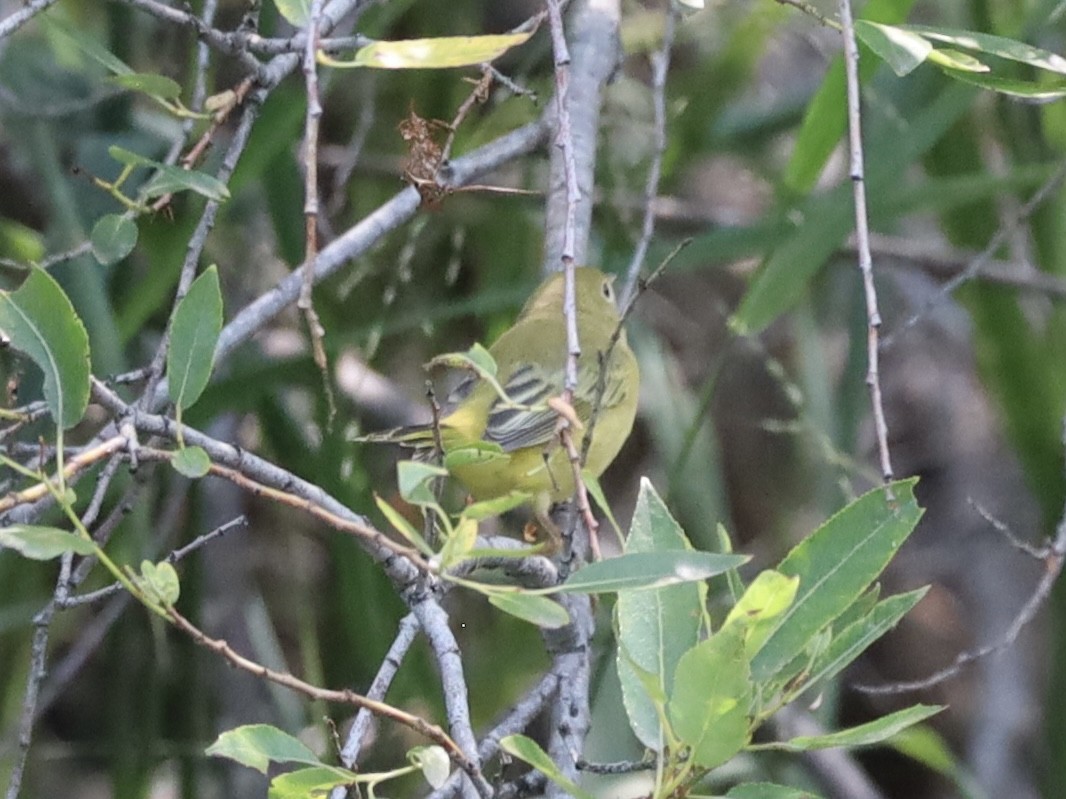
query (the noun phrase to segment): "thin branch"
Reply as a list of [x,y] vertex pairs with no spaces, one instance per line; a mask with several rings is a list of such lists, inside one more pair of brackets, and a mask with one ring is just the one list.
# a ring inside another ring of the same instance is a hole
[[[176,564],[214,540],[222,537],[232,530],[238,527],[246,527],[248,523],[247,517],[241,515],[198,537],[185,546],[171,552],[163,560],[171,564]],[[117,581],[109,585],[91,592],[70,597],[60,604],[64,608],[94,603],[119,593],[123,590],[123,586]]]
[[[416,638],[419,628],[417,617],[412,613],[408,613],[399,623],[397,632],[392,644],[383,659],[380,667],[366,694],[367,698],[379,701],[383,700],[408,651]],[[374,717],[372,712],[367,708],[360,708],[352,725],[345,745],[340,754],[341,763],[348,769],[354,768]]]
[[652,158],[645,184],[641,234],[626,273],[626,279],[621,291],[618,295],[621,306],[626,308],[637,288],[638,281],[655,229],[655,199],[658,195],[662,169],[662,162],[667,143],[666,118],[666,82],[675,35],[677,14],[671,1],[664,12],[664,27],[661,45],[650,57],[652,70],[651,93],[653,108],[653,143]]
[[32,0],[17,11],[0,21],[0,41],[16,31],[36,16],[51,7],[58,0]]
[[860,112],[861,103],[858,72],[859,53],[854,28],[850,0],[839,0],[839,12],[844,41],[845,69],[847,92],[850,156],[850,174],[853,187],[859,267],[862,277],[867,314],[867,368],[866,382],[870,395],[882,480],[887,483],[893,479],[893,472],[888,443],[888,430],[882,397],[879,369],[879,331],[882,323],[873,275],[873,266],[869,243],[869,224],[867,212],[864,170],[864,161]]
[[968,266],[945,283],[922,307],[884,338],[881,347],[886,349],[892,346],[898,338],[925,318],[931,310],[963,284],[978,275],[992,260],[994,255],[1013,235],[1019,226],[1023,223],[1046,201],[1055,194],[1066,178],[1066,159],[1059,167],[1018,211],[1012,218],[1005,220],[994,233],[983,250],[969,262]]
[[341,690],[327,689],[313,685],[286,672],[281,672],[268,668],[237,653],[226,641],[212,638],[194,625],[174,608],[168,608],[168,616],[175,626],[191,637],[196,643],[221,656],[235,667],[254,675],[302,694],[314,700],[352,705],[406,726],[444,748],[456,764],[468,774],[475,775],[480,773],[452,738],[440,728],[419,717],[385,703],[373,700],[348,689]]
[[[556,695],[560,680],[560,675],[552,671],[544,676],[537,685],[518,701],[510,712],[488,733],[484,736],[478,747],[478,753],[483,762],[495,756],[499,750],[499,742],[503,738],[526,730],[536,717],[542,712],[549,701]],[[426,799],[449,799],[454,796],[460,784],[457,776],[453,775],[442,787],[429,795]]]
[[[331,276],[354,259],[365,254],[377,241],[409,220],[417,213],[421,199],[416,189],[408,186],[373,212],[321,250],[313,266],[303,265],[285,278],[270,290],[240,310],[223,329],[216,351],[216,360],[223,361],[239,346],[248,340],[297,299],[305,270],[313,267],[315,284]],[[544,118],[524,126],[452,162],[448,174],[449,186],[462,186],[512,160],[530,152],[540,144],[549,128]]]
[[[1028,599],[1016,615],[1004,633],[996,640],[986,645],[959,654],[950,665],[933,673],[922,679],[876,686],[866,685],[856,686],[857,690],[871,694],[892,694],[926,689],[958,676],[964,668],[975,662],[1011,646],[1047,600],[1061,573],[1066,555],[1066,508],[1058,524],[1054,538],[1046,548],[1039,552],[1033,552],[1044,562],[1044,572]],[[1062,442],[1066,446],[1066,431]]]
[[[304,219],[305,244],[304,263],[314,263],[318,253],[318,234],[320,201],[318,183],[318,145],[320,121],[323,112],[319,90],[316,56],[320,29],[323,0],[311,0],[310,5],[305,48],[302,61],[307,99],[304,140],[304,174],[305,186]],[[296,306],[302,313],[310,335],[313,359],[319,371],[328,408],[328,425],[331,425],[336,412],[336,405],[329,378],[329,366],[324,344],[325,330],[314,307],[312,293],[314,278],[312,270],[306,270]]]

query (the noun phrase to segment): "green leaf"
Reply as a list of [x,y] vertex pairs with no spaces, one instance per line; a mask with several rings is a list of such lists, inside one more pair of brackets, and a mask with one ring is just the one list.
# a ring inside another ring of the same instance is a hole
[[[616,604],[618,644],[617,667],[623,693],[623,702],[633,732],[645,747],[657,751],[662,747],[663,739],[659,714],[635,667],[648,673],[657,683],[657,695],[669,696],[674,680],[674,672],[680,658],[698,642],[706,589],[700,583],[684,583],[639,592],[621,591]],[[625,548],[625,554],[656,552],[690,552],[692,548],[680,525],[675,521],[647,478],[642,478],[638,498]]]
[[856,36],[887,63],[900,78],[907,75],[925,60],[933,48],[931,44],[919,35],[896,26],[884,25],[860,19],[855,21],[854,25]]
[[527,763],[543,773],[551,780],[577,799],[595,799],[593,795],[583,789],[564,775],[549,755],[533,740],[523,735],[509,735],[500,740],[500,748],[505,752]]
[[46,249],[42,233],[17,221],[9,219],[0,219],[0,252],[16,260],[27,263],[39,261],[46,255]]
[[725,795],[726,799],[820,799],[819,795],[806,790],[769,783],[748,783],[732,787]]
[[990,67],[969,54],[960,51],[949,49],[934,49],[926,59],[938,66],[950,69],[974,72],[990,72]]
[[551,629],[560,628],[571,622],[569,614],[561,605],[547,597],[523,592],[490,592],[487,599],[491,604],[504,612],[542,628]]
[[673,552],[650,552],[629,554],[589,564],[574,573],[561,585],[551,589],[543,589],[544,592],[603,593],[627,590],[648,589],[704,580],[745,563],[749,558],[745,556],[720,554],[694,551],[677,551]]
[[156,162],[152,167],[157,171],[141,190],[145,197],[149,199],[188,190],[198,194],[212,201],[221,202],[229,198],[230,194],[225,184],[208,174],[194,170],[188,170]]
[[133,167],[155,167],[157,162],[139,154],[116,145],[112,145],[108,147],[108,152],[111,157],[123,165]]
[[408,503],[420,506],[435,506],[439,504],[432,489],[432,482],[439,477],[447,476],[448,470],[425,462],[404,460],[397,463],[397,478],[398,490],[402,498]]
[[109,214],[100,218],[93,227],[90,238],[92,252],[97,261],[104,265],[111,265],[124,259],[135,247],[138,237],[138,227],[131,219],[119,214]]
[[598,477],[594,475],[588,470],[582,470],[582,478],[588,492],[600,510],[610,523],[620,542],[622,539],[622,534],[620,526],[607,500],[601,484]]
[[878,576],[915,527],[922,514],[913,497],[914,479],[871,490],[829,519],[809,537],[797,545],[779,566],[781,574],[799,577],[800,582],[795,601],[787,611],[776,618],[773,630],[752,662],[752,671],[757,682],[764,683],[802,652],[813,637],[846,610]]
[[384,69],[441,69],[477,65],[493,61],[508,50],[525,42],[533,32],[525,33],[476,36],[461,36],[375,42],[359,49],[351,61],[336,60],[323,53],[319,53],[319,61],[325,65],[342,68],[353,67],[364,67]]
[[757,745],[752,749],[770,749],[797,752],[831,748],[868,746],[882,743],[901,731],[942,711],[945,706],[931,706],[919,704],[887,715],[868,723],[844,730],[819,736],[800,736],[784,742]]
[[733,626],[720,631],[686,653],[677,664],[673,691],[668,706],[671,726],[680,739],[691,748],[690,758],[699,767],[710,769],[726,762],[750,741],[750,722],[749,715],[752,699],[752,682],[741,629]]
[[1066,97],[1066,82],[1060,81],[1051,84],[1000,77],[988,74],[981,74],[974,71],[944,68],[943,72],[959,81],[993,91],[1004,95],[1034,102],[1049,102]]
[[128,73],[112,75],[108,81],[122,88],[141,93],[164,100],[172,100],[178,98],[181,93],[181,86],[171,78],[159,74],[147,73]]
[[95,546],[89,541],[79,535],[53,527],[19,524],[0,529],[0,547],[13,549],[25,557],[34,560],[49,560],[69,552],[81,555],[92,555],[95,551]]
[[743,631],[746,652],[749,658],[759,651],[774,628],[778,619],[791,605],[795,598],[800,580],[794,576],[790,577],[773,570],[768,570],[760,573],[748,587],[730,612],[723,626],[739,625]]
[[357,774],[342,768],[323,765],[300,769],[277,776],[271,782],[267,795],[269,799],[305,799],[325,797],[328,791],[334,787],[346,785],[356,782],[359,778]]
[[279,12],[289,23],[298,28],[305,27],[309,19],[310,13],[310,3],[306,0],[275,0],[275,4]]
[[140,585],[147,595],[165,606],[171,606],[176,603],[180,595],[180,582],[176,570],[169,562],[163,561],[157,564],[146,560],[141,563]]
[[13,292],[0,292],[0,329],[10,340],[12,346],[27,355],[44,373],[44,395],[47,406],[60,427],[66,429],[80,421],[88,404],[90,380],[89,340],[84,326],[76,314],[72,304],[55,279],[39,267],[33,267],[19,289]]
[[475,520],[461,517],[456,525],[446,533],[444,545],[441,550],[439,558],[441,568],[447,570],[468,557],[476,543],[478,526]]
[[180,474],[191,479],[196,479],[204,476],[210,471],[211,461],[206,451],[198,446],[180,448],[171,459],[171,466]]
[[431,556],[435,553],[423,537],[403,515],[375,493],[374,497],[376,505],[391,525],[424,555]]
[[171,327],[171,339],[167,359],[168,392],[173,402],[183,410],[194,404],[207,386],[214,363],[215,349],[222,326],[223,310],[217,267],[212,264],[190,286],[187,294],[179,303],[175,311]]
[[927,39],[947,44],[967,50],[971,50],[1026,64],[1040,70],[1066,75],[1066,59],[1056,54],[1013,39],[984,33],[954,29],[919,25],[903,25],[901,29],[919,34]]
[[[813,188],[846,129],[845,75],[842,55],[833,60],[818,90],[809,103],[784,176],[785,185],[797,193],[805,194]],[[890,24],[904,22],[915,0],[869,0],[862,9],[862,18],[873,22]],[[873,76],[879,65],[874,59],[859,59],[860,82],[865,83]]]
[[848,625],[834,635],[829,646],[813,661],[806,683],[812,685],[832,678],[852,662],[875,641],[895,626],[904,615],[912,609],[925,594],[927,589],[924,588],[888,598],[879,603],[864,617]]
[[451,763],[446,751],[441,746],[435,745],[415,747],[407,752],[408,761],[421,769],[424,777],[429,785],[434,789],[440,789],[446,781],[451,771]]
[[65,39],[84,54],[101,65],[107,70],[116,75],[127,75],[134,74],[134,70],[108,50],[96,42],[87,31],[79,29],[55,15],[50,14],[39,17],[49,31]]
[[147,168],[153,170],[154,174],[141,190],[144,196],[149,199],[167,194],[190,190],[218,203],[227,199],[231,196],[225,184],[210,175],[194,170],[187,170],[158,162],[118,146],[109,146],[108,151],[112,158],[127,166]]
[[322,766],[321,762],[311,750],[296,738],[271,725],[256,724],[243,726],[223,733],[204,751],[207,755],[228,758],[265,774],[271,762],[284,763],[297,763],[314,766]]
[[[902,754],[955,781],[960,788],[964,787],[965,772],[949,745],[937,731],[928,725],[910,727],[901,731],[890,741],[890,745]],[[960,794],[969,795],[964,789]]]

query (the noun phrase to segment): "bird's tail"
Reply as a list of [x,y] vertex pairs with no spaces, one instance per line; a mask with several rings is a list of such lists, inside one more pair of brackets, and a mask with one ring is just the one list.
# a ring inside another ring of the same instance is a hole
[[371,443],[389,443],[416,450],[432,450],[436,445],[435,435],[431,424],[421,424],[419,425],[410,425],[372,433],[357,437],[353,440],[358,442]]

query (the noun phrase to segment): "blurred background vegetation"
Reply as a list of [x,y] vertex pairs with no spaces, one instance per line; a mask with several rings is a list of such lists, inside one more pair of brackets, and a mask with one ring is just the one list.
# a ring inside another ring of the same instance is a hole
[[[1008,648],[922,696],[869,697],[854,686],[925,676],[967,648],[999,639],[1032,590],[1043,565],[1014,549],[978,511],[978,506],[1027,541],[1041,542],[1061,520],[1064,495],[1061,430],[1066,393],[1066,195],[1058,178],[1066,145],[1066,106],[1024,104],[956,83],[928,65],[901,79],[864,50],[866,159],[886,345],[882,372],[896,473],[922,475],[918,495],[928,514],[892,571],[893,589],[932,583],[930,595],[816,710],[827,719],[856,722],[918,698],[952,704],[935,726],[951,756],[928,740],[910,742],[926,763],[890,749],[859,755],[887,797],[1057,797],[1066,783],[1066,649],[1056,608]],[[650,266],[687,236],[695,239],[642,299],[629,328],[644,374],[638,427],[604,481],[616,515],[626,521],[642,474],[651,478],[698,547],[715,548],[720,523],[760,569],[776,562],[791,543],[876,480],[865,378],[866,319],[854,253],[841,94],[838,35],[810,16],[770,0],[728,0],[680,19],[666,89],[668,131]],[[425,415],[423,362],[432,354],[490,340],[510,323],[542,268],[544,153],[510,165],[485,183],[533,194],[472,189],[447,196],[316,290],[339,412],[333,418],[299,318],[293,310],[227,361],[187,422],[275,461],[365,514],[395,487],[389,451],[352,442],[356,434]],[[263,796],[264,781],[203,757],[203,749],[223,728],[263,720],[326,741],[325,711],[239,674],[117,597],[57,616],[24,797]],[[405,610],[381,574],[352,541],[230,487],[146,467],[115,482],[114,497],[135,480],[143,484],[111,546],[121,562],[157,556],[244,512],[250,521],[185,562],[182,592],[187,614],[234,646],[326,686],[366,688]],[[21,265],[78,246],[101,215],[122,210],[90,178],[116,176],[111,144],[160,160],[180,134],[181,123],[142,96],[111,87],[97,64],[34,21],[0,42],[0,249],[5,287],[18,285]],[[426,119],[452,120],[477,70],[323,71],[322,178],[324,242],[350,227],[402,188],[406,147],[397,126],[413,110]],[[203,260],[220,266],[228,318],[303,260],[303,82],[296,73],[263,106]],[[202,199],[186,192],[161,213],[138,219],[139,243],[130,257],[104,268],[86,254],[53,267],[91,333],[94,374],[114,375],[145,364],[159,340]],[[627,2],[622,20],[623,59],[604,96],[591,261],[624,273],[639,235],[645,179],[655,149],[649,55],[662,37],[663,8]],[[455,609],[477,725],[487,725],[541,674],[546,658],[535,630],[474,600]],[[35,615],[52,593],[56,568],[0,552],[0,775],[11,766]],[[188,88],[196,57],[195,35],[124,4],[63,0],[50,10],[142,72],[162,72]],[[986,31],[1066,52],[1063,4],[1054,0],[869,1],[859,15]],[[403,38],[505,31],[539,10],[539,3],[451,0],[444,15],[432,3],[391,0],[366,5],[356,29],[373,38]],[[456,133],[457,156],[541,114],[553,91],[550,41],[543,30],[495,65],[531,95],[517,95],[498,83]],[[623,719],[610,657],[598,672],[589,760],[640,756]],[[431,659],[416,647],[389,696],[392,703],[439,717]],[[773,312],[756,336],[729,320],[772,259],[788,259],[790,279],[771,287]],[[738,762],[738,773],[802,779],[802,760]],[[234,60],[214,54],[207,74],[209,94],[233,87],[242,76]],[[34,392],[32,370],[5,355],[6,373],[25,401]],[[997,245],[950,296],[941,289],[1001,232]],[[384,764],[412,742],[388,727],[376,745]],[[248,9],[224,0],[214,24],[231,30]],[[259,21],[264,36],[291,30],[268,2]],[[212,172],[232,131],[223,128],[202,169]],[[1047,197],[1034,209],[1025,204],[1043,186]]]

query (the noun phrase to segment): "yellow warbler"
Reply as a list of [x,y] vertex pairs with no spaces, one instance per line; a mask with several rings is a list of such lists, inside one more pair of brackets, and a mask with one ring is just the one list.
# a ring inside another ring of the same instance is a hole
[[[496,382],[474,375],[458,385],[439,423],[445,465],[477,500],[494,499],[513,491],[528,492],[537,517],[555,535],[547,513],[552,503],[573,496],[575,485],[571,464],[559,438],[559,400],[563,393],[567,353],[566,319],[564,313],[564,273],[556,273],[545,280],[528,300],[513,326],[503,333],[489,349],[497,367]],[[640,371],[623,329],[607,363],[602,363],[620,321],[613,288],[613,278],[591,267],[575,268],[576,317],[581,354],[578,360],[578,384],[571,404],[579,427],[572,432],[576,447],[582,452],[602,376],[603,394],[584,468],[597,478],[610,464],[631,432],[637,405]],[[425,450],[435,447],[435,437],[431,425],[397,429],[369,436],[365,440],[388,441]]]

